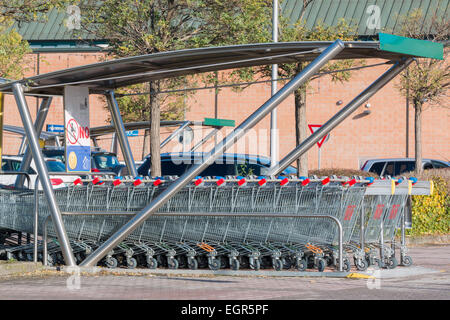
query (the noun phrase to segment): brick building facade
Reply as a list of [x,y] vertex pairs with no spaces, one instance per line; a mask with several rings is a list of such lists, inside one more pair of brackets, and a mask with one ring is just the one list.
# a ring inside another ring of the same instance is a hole
[[[406,103],[396,87],[397,81],[393,81],[380,91],[369,101],[370,108],[362,106],[332,132],[330,138],[321,148],[321,168],[347,168],[358,169],[365,158],[406,157]],[[307,124],[322,124],[334,114],[390,66],[385,65],[354,71],[351,80],[345,83],[332,83],[329,77],[322,77],[311,82],[307,100]],[[444,106],[426,106],[423,116],[423,157],[450,160],[450,133],[449,126],[450,110]],[[236,92],[229,88],[221,89],[218,98],[218,118],[234,119],[237,125],[270,97],[270,84],[255,84],[240,92]],[[43,73],[97,62],[103,57],[103,53],[93,52],[83,53],[40,53],[39,73]],[[278,123],[280,142],[280,158],[294,147],[295,142],[293,97],[290,97],[278,107]],[[199,90],[186,100],[186,111],[185,118],[189,120],[201,120],[207,117],[214,117],[214,90]],[[228,151],[255,153],[262,155],[269,155],[269,133],[270,123],[268,117],[255,128],[258,144],[256,148],[253,140],[247,139],[245,146],[241,144]],[[99,96],[92,96],[90,102],[90,115],[91,127],[108,124],[108,114],[105,110],[105,101]],[[53,100],[46,124],[63,124],[63,111],[62,98],[57,97]],[[5,102],[5,124],[21,125],[20,118],[12,96],[7,96]],[[7,133],[4,137],[4,154],[16,154],[20,144],[19,137]],[[414,157],[414,110],[410,105],[409,116],[409,156]],[[143,139],[142,129],[138,137],[130,137],[135,160],[141,159]],[[314,147],[308,152],[309,168],[314,170],[318,165],[318,148]],[[37,71],[37,54],[31,54],[26,76],[36,75]],[[32,117],[36,115],[37,105],[36,98],[30,97],[28,102]],[[111,136],[106,136],[99,142],[103,148],[110,149]],[[172,143],[163,148],[162,152],[182,149],[178,143]],[[170,133],[172,129],[162,128],[161,140]],[[195,139],[200,140],[202,130],[195,130]],[[369,60],[369,64],[381,62],[380,60]]]

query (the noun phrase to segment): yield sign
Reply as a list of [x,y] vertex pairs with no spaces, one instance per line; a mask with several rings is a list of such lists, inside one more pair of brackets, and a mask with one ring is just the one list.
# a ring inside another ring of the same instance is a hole
[[[313,133],[321,127],[323,125],[318,125],[308,124],[309,130],[310,128],[311,133]],[[319,142],[317,142],[318,147],[321,148],[322,144],[328,140],[330,136],[330,134],[328,134],[322,138]]]

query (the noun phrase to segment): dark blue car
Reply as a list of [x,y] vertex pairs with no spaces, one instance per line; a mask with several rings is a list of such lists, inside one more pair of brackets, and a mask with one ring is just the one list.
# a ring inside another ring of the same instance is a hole
[[[225,153],[201,173],[200,176],[225,176],[229,175],[238,176],[247,176],[251,175],[262,176],[266,175],[267,171],[270,166],[270,159],[266,157],[243,154],[233,154]],[[186,153],[165,153],[161,154],[161,167],[162,175],[173,175],[180,176],[186,172],[192,165],[201,163],[207,153],[194,153],[188,152]],[[142,176],[147,176],[151,175],[151,161],[148,155],[145,160],[138,169],[138,174]],[[287,175],[296,174],[297,170],[291,166],[282,171],[282,175]]]

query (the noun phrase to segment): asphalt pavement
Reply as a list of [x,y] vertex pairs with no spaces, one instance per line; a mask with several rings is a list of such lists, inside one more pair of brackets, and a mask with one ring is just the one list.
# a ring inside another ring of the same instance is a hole
[[409,253],[415,264],[410,267],[398,267],[392,270],[369,269],[365,274],[374,276],[367,278],[297,277],[255,276],[250,270],[248,276],[198,275],[169,275],[147,273],[139,275],[134,272],[110,274],[76,274],[70,275],[53,271],[47,271],[11,277],[0,277],[0,299],[6,300],[27,299],[50,300],[69,300],[77,299],[90,300],[113,299],[125,300],[130,299],[144,300],[148,299],[169,300],[271,300],[336,300],[414,300],[419,299],[446,300],[450,299],[450,244],[439,246],[424,246],[411,248]]

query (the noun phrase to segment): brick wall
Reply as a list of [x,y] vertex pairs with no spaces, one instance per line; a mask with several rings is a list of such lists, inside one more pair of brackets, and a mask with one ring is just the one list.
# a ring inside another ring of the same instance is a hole
[[[406,115],[405,98],[401,96],[396,88],[396,81],[393,81],[375,95],[370,101],[370,115],[363,114],[366,109],[363,105],[331,133],[331,138],[321,147],[321,168],[357,168],[364,159],[370,157],[406,157]],[[389,66],[378,66],[353,73],[351,81],[344,83],[332,83],[328,77],[322,77],[311,82],[307,101],[307,124],[322,124],[379,76]],[[239,124],[270,97],[270,84],[255,84],[240,92],[236,92],[229,88],[220,89],[218,101],[218,117],[235,120]],[[423,157],[450,160],[450,137],[449,122],[450,112],[448,108],[427,106],[423,116]],[[98,62],[104,55],[97,53],[51,53],[42,55],[38,70],[42,73]],[[294,122],[294,97],[290,97],[278,107],[278,125],[280,137],[280,148],[279,157],[285,156],[294,146],[295,141]],[[201,90],[186,99],[186,120],[202,120],[206,117],[214,117],[214,90]],[[249,138],[246,145],[242,144],[228,151],[255,153],[262,155],[269,155],[269,136],[270,120],[268,115],[250,135],[257,136],[258,144]],[[107,124],[109,116],[105,106],[105,101],[99,96],[91,96],[90,101],[91,110],[90,115],[91,127]],[[5,106],[5,124],[22,125],[13,97],[7,95]],[[46,124],[63,124],[63,113],[62,98],[54,98]],[[4,134],[4,154],[16,154],[20,144],[20,139],[10,134]],[[141,129],[139,137],[131,137],[130,141],[136,161],[141,159],[143,139]],[[409,157],[414,157],[414,110],[410,105]],[[318,149],[315,145],[308,153],[309,169],[317,168],[318,160]],[[33,53],[25,76],[37,74],[37,56]],[[35,117],[37,107],[36,98],[27,98],[31,116]],[[105,136],[100,142],[101,146],[109,150],[111,141],[110,136]],[[161,151],[182,150],[178,143],[171,143]],[[162,128],[161,141],[170,134],[171,129]],[[200,140],[202,129],[196,129],[196,141]],[[339,100],[343,101],[343,105],[336,105]],[[369,62],[377,63],[381,61],[374,60]]]

